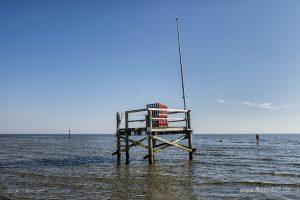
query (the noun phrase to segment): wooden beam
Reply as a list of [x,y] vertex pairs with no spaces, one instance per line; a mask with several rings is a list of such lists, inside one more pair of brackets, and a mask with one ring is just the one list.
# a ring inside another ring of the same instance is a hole
[[128,120],[128,122],[142,122],[147,121],[145,119],[142,119],[138,120]]
[[178,111],[170,111],[166,113],[171,114],[177,114],[182,113],[184,112]]
[[[149,148],[147,146],[142,143],[142,142],[148,138],[149,137],[146,137],[138,141],[136,141],[129,139],[129,143],[130,142],[132,143],[129,145],[129,149],[130,148],[134,146],[140,146],[144,148]],[[123,152],[127,149],[125,148],[124,148],[119,151],[122,152]],[[116,152],[112,153],[112,155],[116,155],[117,154],[117,150]]]
[[183,119],[181,120],[168,120],[168,123],[177,122],[187,121],[185,120],[187,119]]
[[[162,151],[168,147],[172,145],[169,144],[164,142],[163,143],[156,145],[154,145],[155,148],[154,148],[153,152],[156,153],[158,153]],[[176,143],[182,140],[187,138],[187,135],[186,134],[176,139],[171,141],[171,142],[175,142]],[[143,157],[145,159],[149,158],[149,154]],[[157,147],[159,147],[161,148],[157,148],[155,147]],[[161,147],[160,146],[163,146]]]
[[193,152],[197,150],[191,148],[190,150],[190,148],[183,145],[179,144],[175,142],[172,142],[160,137],[156,136],[152,136],[153,138],[159,140],[168,144],[182,149],[193,153]]
[[[166,127],[162,127],[152,128],[152,132],[157,132],[157,135],[159,135],[163,132],[174,132],[168,134],[181,134],[186,133],[192,131],[191,129],[186,129],[186,126],[184,125],[182,126],[178,126]],[[134,128],[128,128],[128,130],[125,130],[125,128],[119,129],[121,135],[125,135],[125,134],[127,131],[131,133],[144,132],[146,133],[147,132],[147,128],[145,127],[138,127]],[[132,133],[131,135],[133,135]]]
[[152,120],[178,120],[183,121],[181,120],[186,121],[186,118],[152,118]]
[[155,132],[164,132],[175,131],[177,132],[182,131],[186,131],[186,127],[184,126],[179,127],[179,126],[177,127],[164,127],[166,128],[162,127],[152,128],[152,131]]
[[148,108],[148,110],[155,111],[167,111],[168,113],[171,112],[185,113],[189,111],[188,110],[178,109],[170,109],[156,108]]
[[[143,147],[147,149],[148,149],[148,146],[143,144],[144,143],[138,142],[140,141],[135,141],[131,139],[128,138],[128,141],[135,144],[136,145]],[[121,136],[119,136],[123,139],[127,139],[125,137]]]
[[[176,139],[170,141],[170,142],[174,142],[177,143],[182,140],[187,138],[187,135],[186,134]],[[155,148],[157,147],[164,146],[170,146],[170,144],[163,142],[163,143],[156,145]]]
[[131,110],[125,112],[130,113],[140,112],[147,111],[147,109],[137,109],[135,110]]

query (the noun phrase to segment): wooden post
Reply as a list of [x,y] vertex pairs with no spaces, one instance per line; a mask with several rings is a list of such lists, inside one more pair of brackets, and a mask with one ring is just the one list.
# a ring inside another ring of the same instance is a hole
[[130,164],[129,163],[129,132],[128,127],[129,129],[128,122],[128,112],[125,112],[125,130],[126,138],[125,142],[126,146],[126,165]]
[[154,160],[153,145],[152,128],[152,111],[150,110],[148,110],[147,120],[148,124],[147,130],[148,138],[148,148],[149,160],[149,164],[152,164]]
[[127,130],[126,135],[126,142],[125,140],[126,144],[126,165],[130,164],[129,163],[129,134]]
[[190,110],[188,110],[186,114],[186,127],[187,129],[191,129],[191,123]]
[[[157,141],[154,137],[153,140],[153,151],[155,151],[155,146],[157,145]],[[153,132],[153,135],[157,135],[157,133],[155,132]],[[153,153],[153,158],[155,156]]]
[[[191,129],[191,121],[190,114],[190,110],[188,110],[186,117],[187,115],[187,129],[191,130],[189,129]],[[192,131],[190,131],[188,133],[188,145],[191,150],[192,148]],[[192,161],[193,159],[193,152],[189,152],[189,160]]]
[[125,129],[127,130],[129,126],[128,125],[128,112],[125,112]]
[[148,110],[147,117],[147,123],[148,121],[147,126],[148,124],[147,130],[148,132],[152,132],[152,110]]
[[121,157],[121,150],[120,152],[121,148],[120,134],[119,130],[121,121],[120,116],[120,115],[117,111],[116,118],[116,145],[117,159],[117,163],[120,163]]
[[152,151],[151,149],[152,155],[152,162],[154,162],[155,158],[154,150],[156,145],[156,139],[152,136],[156,135],[156,132],[152,132],[151,136],[152,142]]
[[148,148],[149,160],[149,164],[153,164],[154,158],[153,147],[153,143],[152,132],[148,132]]

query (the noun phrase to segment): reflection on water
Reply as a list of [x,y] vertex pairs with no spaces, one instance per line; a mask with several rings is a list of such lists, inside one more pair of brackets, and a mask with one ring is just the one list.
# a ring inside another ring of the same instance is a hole
[[186,164],[182,167],[186,168],[186,172],[179,173],[172,173],[170,167],[172,166],[164,167],[163,165],[159,166],[155,164],[151,166],[147,164],[142,166],[142,168],[139,166],[116,166],[116,174],[114,182],[115,183],[111,189],[111,194],[110,198],[115,199],[134,199],[139,198],[143,199],[147,198],[154,199],[196,199],[196,195],[193,189],[193,181],[195,177],[191,166],[192,165]]
[[142,158],[148,151],[138,148],[131,148],[130,166],[123,165],[117,165],[111,154],[114,150],[114,140],[113,135],[75,135],[69,140],[67,136],[57,135],[0,135],[0,199],[52,199],[151,199],[209,199],[224,198],[228,199],[245,198],[263,199],[268,198],[281,198],[300,199],[300,135],[261,135],[260,143],[256,144],[255,135],[194,135],[194,146],[198,149],[193,162],[188,162],[188,154],[173,147],[162,153],[157,154],[155,165],[148,165],[147,161]]

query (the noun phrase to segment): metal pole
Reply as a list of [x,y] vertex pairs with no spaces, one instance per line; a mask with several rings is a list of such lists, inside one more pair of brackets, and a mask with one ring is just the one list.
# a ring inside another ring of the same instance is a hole
[[178,46],[179,56],[180,66],[181,72],[181,76],[182,92],[183,98],[184,108],[186,111],[186,104],[185,95],[184,80],[183,72],[182,57],[181,49],[180,38],[179,26],[179,22],[178,18],[176,18],[177,36]]

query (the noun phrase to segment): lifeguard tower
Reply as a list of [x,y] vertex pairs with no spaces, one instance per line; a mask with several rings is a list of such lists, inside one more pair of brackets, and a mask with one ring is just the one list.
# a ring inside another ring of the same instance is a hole
[[[180,41],[179,26],[178,18],[176,19],[177,37],[179,54],[179,58],[181,77],[182,92],[183,96],[184,109],[169,109],[166,105],[159,103],[149,104],[144,108],[135,110],[131,110],[116,114],[116,151],[112,154],[117,156],[117,162],[120,163],[121,159],[121,153],[125,151],[126,159],[126,164],[129,164],[129,151],[131,147],[137,146],[148,149],[148,154],[143,157],[149,160],[149,164],[154,163],[154,154],[162,151],[168,147],[173,146],[189,152],[189,160],[193,160],[193,153],[197,150],[192,147],[192,134],[190,110],[186,109],[185,93],[184,84],[183,70]],[[175,133],[181,136],[173,140],[169,140],[163,137],[165,135],[174,135]],[[137,136],[146,136],[139,140],[133,140],[131,136]],[[188,141],[188,146],[178,143],[181,141],[187,139]],[[121,128],[121,122],[125,114],[124,124]],[[135,126],[136,123],[143,123],[139,127]],[[147,144],[142,143],[146,140],[148,140]],[[134,118],[138,115],[141,118]]]
[[[192,132],[191,123],[190,110],[173,109],[168,109],[165,105],[158,103],[148,105],[143,109],[131,110],[116,114],[116,152],[112,153],[117,156],[117,162],[121,162],[121,153],[124,152],[126,156],[126,164],[129,164],[129,149],[136,146],[148,149],[148,154],[143,157],[149,160],[149,164],[154,163],[154,154],[162,151],[168,147],[173,146],[189,152],[189,160],[193,160],[193,153],[197,150],[192,147]],[[181,136],[173,140],[168,140],[162,137],[164,135],[169,135],[172,134],[176,134]],[[178,143],[184,139],[188,139],[188,146]],[[138,140],[131,139],[131,136],[146,136]],[[144,123],[140,127],[130,126],[135,123]],[[122,118],[125,115],[124,127],[120,127]],[[139,119],[134,118],[135,117],[137,113],[140,118]],[[142,143],[146,140],[148,140],[147,144]],[[175,115],[177,117],[170,117]],[[134,119],[131,119],[132,116]]]

